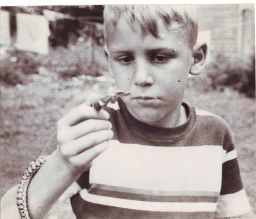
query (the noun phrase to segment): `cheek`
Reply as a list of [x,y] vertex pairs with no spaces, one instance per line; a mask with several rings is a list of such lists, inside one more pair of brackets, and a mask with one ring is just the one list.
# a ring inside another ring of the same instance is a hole
[[[169,88],[172,89],[172,87],[177,88],[186,86],[188,76],[190,67],[189,62],[185,63],[178,61],[176,62],[171,64],[161,71],[163,73],[161,78],[162,82],[162,83],[166,84],[166,86],[167,88],[169,84]],[[185,61],[187,61],[186,59]]]
[[174,72],[171,72],[168,76],[165,74],[166,75],[162,77],[158,77],[158,86],[159,88],[165,95],[166,96],[170,97],[171,99],[178,96],[182,96],[185,88],[187,84],[187,73],[184,74],[182,71],[177,71],[175,75]]
[[118,87],[120,88],[124,88],[122,89],[126,88],[127,89],[130,85],[131,81],[130,83],[130,79],[129,76],[122,74],[123,75],[119,74],[114,74],[114,78]]
[[130,86],[132,82],[132,76],[126,68],[121,67],[117,65],[112,65],[111,69],[113,74],[113,76],[115,80],[117,85],[120,89],[127,90]]

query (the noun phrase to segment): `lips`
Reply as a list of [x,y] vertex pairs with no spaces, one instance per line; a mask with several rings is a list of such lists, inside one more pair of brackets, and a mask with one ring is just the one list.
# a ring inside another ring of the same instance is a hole
[[137,96],[133,97],[133,99],[144,100],[150,100],[159,99],[159,98],[148,96]]
[[147,96],[133,96],[132,98],[136,103],[145,107],[156,107],[162,105],[163,103],[161,99],[162,98],[157,97]]

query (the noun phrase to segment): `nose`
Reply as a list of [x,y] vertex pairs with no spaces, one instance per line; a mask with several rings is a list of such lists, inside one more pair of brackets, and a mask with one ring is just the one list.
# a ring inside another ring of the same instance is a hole
[[135,76],[134,80],[134,84],[137,86],[144,87],[148,87],[152,85],[153,84],[153,80],[152,75],[150,75],[147,69],[147,63],[145,61],[141,60],[137,60],[136,65]]

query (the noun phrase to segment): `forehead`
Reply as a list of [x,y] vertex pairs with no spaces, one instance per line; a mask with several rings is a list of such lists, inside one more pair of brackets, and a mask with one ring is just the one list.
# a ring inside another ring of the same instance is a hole
[[129,47],[133,48],[137,48],[143,45],[148,48],[150,47],[154,48],[155,47],[169,47],[188,46],[188,42],[186,34],[184,27],[178,24],[174,24],[170,26],[165,25],[160,18],[156,21],[156,25],[158,37],[153,36],[149,31],[145,30],[139,22],[135,20],[131,22],[128,22],[126,16],[121,16],[116,25],[109,25],[106,30],[107,36],[107,45],[109,49],[113,51],[118,50],[125,50],[129,49]]

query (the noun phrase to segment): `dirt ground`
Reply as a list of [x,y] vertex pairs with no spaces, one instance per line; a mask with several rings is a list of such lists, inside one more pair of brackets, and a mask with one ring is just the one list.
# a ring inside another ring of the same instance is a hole
[[[1,163],[0,170],[0,197],[12,186],[17,183],[29,161],[37,157],[41,152],[44,146],[51,144],[49,138],[54,138],[56,121],[65,113],[78,104],[84,102],[90,93],[103,93],[111,89],[112,85],[111,80],[103,78],[96,82],[94,78],[80,76],[82,77],[66,80],[60,79],[54,74],[41,69],[39,75],[31,75],[29,83],[25,86],[7,87],[1,85],[0,114],[0,159]],[[216,113],[227,120],[234,132],[237,144],[236,146],[240,163],[240,167],[245,189],[249,197],[254,212],[250,218],[256,218],[256,150],[256,132],[255,101],[230,90],[224,92],[210,91],[202,91],[196,84],[192,84],[186,94],[185,99],[196,107]]]

